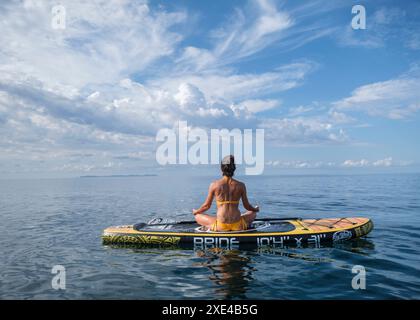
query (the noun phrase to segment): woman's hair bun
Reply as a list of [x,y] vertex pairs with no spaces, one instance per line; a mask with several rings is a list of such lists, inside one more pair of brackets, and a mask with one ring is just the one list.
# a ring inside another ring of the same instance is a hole
[[236,166],[234,160],[234,156],[232,155],[228,155],[223,158],[221,162],[221,170],[223,174],[223,176],[231,177],[233,176],[236,169]]

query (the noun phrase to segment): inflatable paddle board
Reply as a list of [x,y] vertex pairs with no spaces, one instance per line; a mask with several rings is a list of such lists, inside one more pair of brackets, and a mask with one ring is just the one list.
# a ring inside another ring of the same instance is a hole
[[103,244],[115,244],[149,246],[169,246],[185,248],[210,248],[214,247],[229,248],[273,246],[271,247],[298,246],[319,245],[325,242],[339,242],[354,239],[365,236],[373,229],[373,223],[370,219],[361,217],[343,218],[307,219],[294,218],[274,219],[258,219],[253,222],[250,229],[244,231],[222,232],[209,231],[192,221],[172,222],[166,222],[162,219],[155,219],[148,223],[140,223],[132,225],[109,227],[104,230],[102,236]]

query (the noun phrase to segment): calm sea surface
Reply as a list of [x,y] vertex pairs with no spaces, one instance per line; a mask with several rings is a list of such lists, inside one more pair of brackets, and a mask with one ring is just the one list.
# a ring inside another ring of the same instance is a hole
[[[299,216],[303,218],[357,216],[372,217],[376,228],[365,240],[321,248],[295,248],[288,249],[214,252],[210,251],[117,248],[102,246],[100,235],[103,229],[111,225],[130,224],[149,220],[155,217],[170,217],[178,220],[191,219],[191,209],[199,206],[204,199],[210,178],[196,177],[169,178],[161,176],[121,178],[89,178],[38,180],[0,180],[0,299],[226,299],[420,299],[420,174],[402,174],[398,175],[311,176],[276,176],[242,177],[247,184],[250,199],[261,206],[260,217]],[[366,290],[354,290],[351,285],[353,265],[363,265],[366,269]],[[66,290],[54,290],[50,284],[54,275],[50,272],[55,264],[66,268]]]

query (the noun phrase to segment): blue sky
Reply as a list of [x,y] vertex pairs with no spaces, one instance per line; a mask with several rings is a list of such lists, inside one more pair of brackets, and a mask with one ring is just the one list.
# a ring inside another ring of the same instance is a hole
[[[172,128],[178,120],[186,120],[190,126],[206,128],[264,128],[266,135],[266,172],[328,172],[406,172],[419,170],[420,152],[418,147],[420,102],[420,2],[411,1],[197,1],[60,1],[66,10],[66,29],[56,30],[51,27],[53,1],[27,1],[5,1],[0,4],[0,177],[55,177],[94,174],[131,174],[165,171],[155,162],[156,132],[162,128]],[[353,30],[350,25],[352,18],[351,7],[361,3],[366,9],[366,30]]]

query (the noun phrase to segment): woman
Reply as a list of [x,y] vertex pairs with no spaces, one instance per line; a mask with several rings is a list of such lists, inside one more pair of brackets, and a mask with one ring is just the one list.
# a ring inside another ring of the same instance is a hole
[[[193,213],[198,224],[204,226],[213,231],[238,231],[247,229],[255,218],[256,214],[259,210],[258,206],[254,207],[250,205],[247,196],[245,184],[232,178],[236,169],[234,158],[231,154],[222,159],[221,166],[221,170],[223,174],[223,178],[210,184],[209,190],[207,198],[201,207],[197,210],[193,209]],[[214,196],[216,199],[217,207],[217,213],[216,217],[203,213],[211,207]],[[244,206],[247,211],[242,216],[238,207],[240,198]]]

